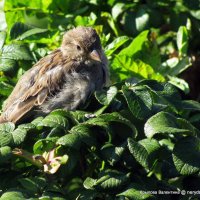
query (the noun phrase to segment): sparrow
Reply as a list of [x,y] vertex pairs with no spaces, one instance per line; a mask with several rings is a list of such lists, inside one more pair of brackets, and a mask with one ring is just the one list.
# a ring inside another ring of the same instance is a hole
[[0,123],[9,122],[17,123],[33,112],[46,115],[55,109],[61,108],[67,110],[76,110],[80,104],[83,104],[86,100],[94,91],[102,89],[109,81],[107,59],[101,45],[99,37],[95,29],[88,27],[78,27],[68,31],[64,34],[61,46],[48,55],[41,59],[31,68],[22,75],[12,92],[4,104],[0,118]]

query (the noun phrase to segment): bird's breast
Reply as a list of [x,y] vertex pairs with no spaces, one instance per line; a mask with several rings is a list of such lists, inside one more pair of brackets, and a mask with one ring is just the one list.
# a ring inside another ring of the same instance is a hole
[[68,110],[73,110],[77,108],[80,104],[84,102],[89,94],[95,90],[95,85],[91,79],[87,74],[78,73],[76,72],[71,72],[73,73],[69,73],[65,74],[65,79],[61,84],[59,89],[54,91],[48,98],[40,107],[43,113],[48,113],[55,109],[62,108]]
[[[62,67],[61,73],[62,71],[62,78],[60,77],[57,81],[57,85],[60,86],[56,88],[56,87],[52,90],[50,95],[47,99],[40,107],[43,113],[48,113],[55,109],[62,108],[68,110],[72,110],[76,109],[79,105],[85,102],[88,96],[89,96],[96,90],[97,90],[101,89],[104,84],[104,75],[101,64],[88,66],[89,65],[82,65],[76,66],[73,70],[64,72]],[[49,71],[49,73],[48,74],[52,76],[53,74],[56,76],[58,71],[54,69],[55,70]],[[61,80],[59,83],[59,79]]]

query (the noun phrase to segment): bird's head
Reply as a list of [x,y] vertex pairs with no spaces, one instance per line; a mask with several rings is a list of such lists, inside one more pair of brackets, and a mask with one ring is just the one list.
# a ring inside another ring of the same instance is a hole
[[77,27],[65,33],[62,43],[61,48],[61,50],[64,56],[66,56],[72,60],[80,62],[102,62],[103,56],[103,52],[101,46],[100,39],[98,35],[94,29],[89,27]]

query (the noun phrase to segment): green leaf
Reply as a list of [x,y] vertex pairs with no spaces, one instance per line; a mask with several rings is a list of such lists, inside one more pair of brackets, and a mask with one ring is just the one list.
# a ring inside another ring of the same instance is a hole
[[101,12],[101,17],[107,18],[106,19],[109,25],[117,37],[119,34],[118,28],[117,28],[114,20],[109,12]]
[[154,163],[159,157],[160,152],[161,148],[161,147],[158,141],[154,139],[150,138],[152,139],[147,138],[146,139],[140,140],[139,143],[140,144],[147,150],[148,156],[148,162],[150,167],[152,167]]
[[68,127],[68,122],[66,118],[60,115],[52,114],[50,114],[44,118],[41,122],[41,123],[38,124],[38,126],[41,126],[54,127],[60,126],[67,129]]
[[76,16],[74,22],[76,26],[89,26],[87,25],[91,26],[94,25],[95,21],[96,21],[97,17],[92,11],[90,14],[90,16],[79,16],[81,15]]
[[87,126],[80,124],[81,125],[74,126],[69,132],[69,133],[59,138],[57,142],[55,142],[59,145],[62,145],[68,147],[68,148],[79,149],[81,144],[83,143],[90,144],[91,146],[95,144],[95,142],[93,138],[91,136],[91,132],[89,128]]
[[127,142],[124,142],[124,143],[118,146],[113,145],[111,144],[107,144],[102,147],[101,150],[102,153],[101,153],[105,161],[106,159],[112,167],[114,165],[122,158],[122,156],[125,151],[127,146]]
[[194,135],[198,135],[199,133],[199,132],[191,123],[184,119],[175,117],[172,115],[166,112],[160,112],[149,118],[145,124],[144,129],[145,135],[149,138],[153,137],[156,134],[179,134]]
[[68,112],[68,116],[66,117],[68,117],[74,122],[76,123],[74,124],[78,124],[86,121],[87,119],[88,121],[88,116],[92,115],[93,114],[84,111],[80,111],[79,110],[75,111],[70,111]]
[[128,138],[128,146],[129,150],[134,158],[135,158],[137,162],[141,164],[142,166],[148,170],[150,170],[154,164],[155,162],[159,157],[160,149],[161,147],[158,141],[154,139],[144,139],[137,142],[130,138]]
[[117,112],[113,112],[113,113],[106,114],[102,114],[100,115],[96,118],[92,118],[85,122],[83,123],[90,126],[98,126],[102,127],[107,128],[109,123],[112,122],[116,122],[121,123],[125,125],[126,125],[132,129],[134,137],[135,136],[137,135],[137,130],[133,124],[127,119],[123,117],[118,113]]
[[138,10],[136,16],[135,21],[136,25],[136,29],[139,33],[140,32],[148,28],[149,18],[150,18],[148,12],[147,14],[147,10],[142,8]]
[[185,175],[189,175],[194,174],[198,172],[200,172],[200,139],[195,137],[187,137],[178,141],[175,145],[173,152],[173,160],[176,168],[180,174]]
[[118,37],[115,39],[109,44],[105,47],[105,53],[107,56],[111,56],[116,50],[129,40],[130,39],[126,36],[122,36]]
[[44,118],[41,116],[36,118],[30,123],[33,124],[35,126],[39,126],[41,122]]
[[12,199],[19,200],[26,200],[26,199],[22,192],[16,191],[10,191],[3,193],[3,194],[0,199],[3,200],[14,200]]
[[155,42],[151,41],[148,37],[149,31],[143,31],[135,38],[134,39],[129,46],[121,50],[119,54],[116,56],[120,56],[124,55],[127,57],[129,57],[134,60],[139,60],[143,62],[146,66],[150,66],[151,67],[157,72],[161,71],[160,64],[161,66],[161,61],[160,50]]
[[163,96],[162,97],[167,99],[174,98],[179,101],[181,100],[180,94],[178,92],[177,88],[171,84],[167,82],[163,83],[157,82],[159,81],[151,80],[143,80],[138,82],[137,84],[133,83],[131,78],[129,82],[127,81],[126,85],[131,86],[144,86],[148,88],[146,89],[152,89],[150,90],[155,92],[154,93],[156,92],[159,96]]
[[28,124],[20,124],[17,129],[21,129],[19,130],[24,129],[27,131],[37,128],[36,127],[35,125],[31,123],[26,123]]
[[[200,10],[191,10],[191,12],[190,12],[193,17],[199,20],[200,20]],[[198,3],[199,2],[195,1],[196,2]]]
[[130,174],[126,174],[120,173],[110,172],[112,173],[105,174],[104,176],[97,180],[96,184],[95,185],[97,189],[102,190],[106,190],[110,191],[111,190],[115,190],[122,187],[128,183],[129,182],[129,178]]
[[75,126],[68,132],[70,133],[74,135],[75,135],[79,134],[82,138],[82,142],[90,146],[93,146],[91,145],[95,146],[96,144],[96,140],[93,136],[92,138],[92,133],[90,129],[86,125],[82,124]]
[[119,189],[125,185],[129,182],[129,178],[130,174],[125,174],[115,171],[111,171],[109,172],[105,172],[105,173],[101,178],[97,179],[93,179],[89,177],[87,178],[86,179],[83,184],[85,185],[83,186],[89,189],[96,188],[97,190],[104,191],[110,191],[110,192],[114,190]]
[[123,86],[122,89],[123,94],[127,102],[128,106],[130,110],[134,116],[135,117],[139,119],[144,119],[148,118],[151,114],[151,110],[153,105],[153,101],[151,95],[151,94],[147,87],[143,86],[139,86],[131,87]]
[[23,40],[28,37],[36,34],[43,33],[48,31],[48,29],[34,28],[32,29],[27,31],[18,37],[17,40]]
[[80,200],[91,200],[95,199],[98,195],[98,193],[96,191],[92,190],[83,190],[82,189],[81,194],[80,194],[75,198],[78,198]]
[[33,60],[32,56],[31,56],[30,52],[26,46],[18,44],[10,44],[8,45],[4,45],[4,46],[2,50],[2,58],[6,59],[21,60]]
[[[145,86],[149,91],[150,92],[153,103],[152,112],[155,113],[165,110],[172,111],[178,113],[177,107],[181,104],[181,97],[179,93],[178,92],[177,88],[173,85],[167,82],[165,83],[159,83],[153,80],[143,80],[139,82],[138,82],[136,86],[140,86],[140,85],[144,87]],[[135,87],[134,83],[131,78],[129,82],[127,80],[127,85],[129,85]]]
[[37,28],[24,24],[20,22],[16,22],[18,23],[15,23],[11,29],[10,35],[11,37],[11,39],[22,40],[32,35],[38,34],[39,33],[43,33],[48,31],[48,29],[45,29]]
[[188,94],[189,92],[189,86],[187,82],[183,79],[178,78],[176,77],[168,76],[169,80],[169,84],[170,83],[174,85],[178,88],[185,92],[185,94]]
[[15,127],[14,123],[11,122],[7,122],[7,123],[0,124],[0,132],[8,132],[8,133],[13,131],[15,128]]
[[98,180],[88,177],[87,177],[83,184],[84,188],[88,189],[92,189],[94,187],[92,186],[96,186],[95,185],[97,181]]
[[23,142],[24,142],[25,138],[27,134],[27,133],[26,129],[22,128],[23,127],[19,127],[12,132],[13,141],[14,145],[18,146],[20,144]]
[[30,29],[30,26],[25,24],[21,22],[16,22],[12,27],[10,31],[10,35],[11,39],[15,39],[19,36],[25,32]]
[[170,76],[176,76],[178,75],[192,65],[191,61],[189,57],[184,57],[183,59],[179,60],[177,59],[179,58],[172,58],[167,61],[166,60],[168,67],[169,65],[170,69],[166,70],[166,75],[169,76],[170,79]]
[[95,94],[96,99],[103,105],[109,105],[114,99],[117,94],[117,90],[118,91],[116,87],[115,86],[111,86],[109,89],[101,91],[97,91]]
[[3,47],[6,39],[6,32],[2,31],[0,33],[0,52]]
[[34,154],[38,154],[42,155],[45,151],[48,152],[52,150],[54,147],[55,149],[57,139],[59,138],[55,137],[52,137],[50,138],[40,139],[34,144],[33,149]]
[[11,158],[12,154],[12,149],[8,146],[3,146],[5,147],[1,147],[0,150],[0,164],[4,163],[6,161]]
[[173,101],[181,101],[181,97],[179,93],[178,92],[177,88],[173,85],[167,82],[163,83],[160,83],[156,81],[152,80],[143,80],[139,82],[138,81],[137,86],[146,86],[148,90],[149,89],[152,89],[150,90],[153,97],[152,97],[156,103],[162,103],[160,102],[171,105]]
[[179,52],[180,55],[183,56],[187,54],[188,46],[188,38],[189,40],[188,35],[187,28],[184,26],[180,26],[177,34],[177,45]]
[[33,194],[40,192],[45,186],[46,188],[46,182],[44,178],[40,177],[32,177],[34,178],[30,177],[32,178],[21,178],[18,180],[23,187],[28,191],[33,192]]
[[0,147],[2,147],[12,144],[13,140],[12,133],[14,131],[15,125],[13,123],[9,122],[8,123],[0,124]]
[[154,69],[148,64],[147,64],[140,60],[136,60],[133,58],[123,54],[124,55],[119,54],[118,56],[117,54],[112,62],[112,65],[113,71],[117,71],[116,75],[120,76],[120,80],[131,77],[137,77],[141,79],[145,78],[148,79],[153,79],[161,81],[165,80],[164,79],[164,77],[160,74],[154,71]]
[[20,179],[19,180],[20,184],[27,190],[31,192],[37,193],[39,189],[35,183],[29,178],[22,178]]
[[[48,0],[44,2],[39,1],[41,0],[38,1],[38,0],[31,2],[29,0],[25,0],[22,2],[21,2],[17,0],[15,0],[14,4],[13,1],[8,0],[5,5],[5,10],[8,11],[6,10],[11,10],[15,8],[20,8],[29,7],[31,9],[35,8],[39,8],[44,11],[46,11],[46,10],[51,2],[52,2],[52,0]],[[48,8],[51,9],[53,8]],[[55,10],[55,7],[54,8]]]
[[112,11],[112,15],[114,20],[117,20],[118,17],[125,9],[126,8],[124,3],[117,3],[113,6]]
[[[62,109],[55,109],[57,110],[53,110],[50,114],[51,115],[59,115],[65,117],[70,117],[70,113],[71,111],[66,110]],[[72,112],[76,112],[77,111],[72,111]]]
[[0,94],[4,96],[9,96],[13,89],[13,88],[14,87],[9,84],[3,81],[1,81],[0,84]]
[[196,101],[192,100],[182,100],[184,101],[179,101],[177,105],[178,108],[182,110],[196,111],[200,111],[200,103]]
[[11,2],[6,1],[4,7],[6,22],[8,32],[9,30],[10,32],[11,28],[16,21],[20,21],[23,22],[25,21],[24,16],[24,10],[17,9],[15,10],[16,9],[10,10],[8,7],[9,13],[8,11],[6,12],[7,9],[6,8],[8,4],[12,5],[13,6]]
[[148,35],[149,31],[144,31],[138,35],[131,43],[130,45],[122,50],[119,55],[125,55],[131,57],[138,52],[142,50],[144,43],[144,42],[148,40]]
[[118,196],[122,196],[128,198],[130,200],[137,200],[150,199],[154,199],[152,194],[148,193],[146,188],[141,184],[137,183],[131,183],[131,185],[124,191],[116,195]]
[[25,139],[27,133],[26,129],[25,129],[18,127],[18,128],[14,130],[15,126],[13,123],[9,122],[8,123],[0,124],[0,138],[1,142],[0,146],[2,147],[8,145],[14,145],[16,146],[22,143]]
[[148,157],[148,153],[146,149],[140,144],[133,140],[134,139],[129,138],[128,141],[128,147],[130,151],[133,156],[144,168],[149,169]]
[[[66,198],[59,197],[61,196],[59,195],[54,194],[56,193],[50,192],[46,192],[45,194],[40,197],[39,198],[41,200],[66,200]],[[31,198],[28,200],[37,200],[38,198],[37,199],[35,198]]]
[[17,64],[16,60],[4,58],[1,58],[0,61],[0,71],[7,72],[14,71],[15,69],[16,66],[17,68]]

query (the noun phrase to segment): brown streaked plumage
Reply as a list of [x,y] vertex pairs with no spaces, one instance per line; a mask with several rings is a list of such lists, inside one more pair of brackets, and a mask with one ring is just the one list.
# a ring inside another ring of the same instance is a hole
[[11,121],[15,123],[34,111],[44,114],[48,113],[57,108],[63,108],[69,110],[74,110],[82,103],[84,103],[87,97],[96,90],[100,89],[108,82],[108,77],[107,60],[101,46],[99,37],[94,29],[87,27],[79,27],[68,31],[64,36],[61,47],[55,50],[50,54],[40,60],[21,77],[5,104],[3,108],[3,112],[0,118],[0,123]]

